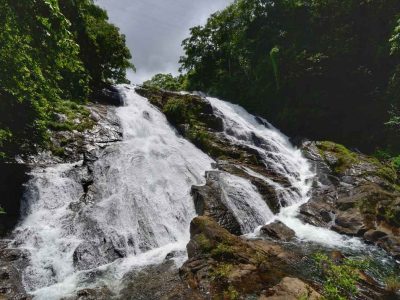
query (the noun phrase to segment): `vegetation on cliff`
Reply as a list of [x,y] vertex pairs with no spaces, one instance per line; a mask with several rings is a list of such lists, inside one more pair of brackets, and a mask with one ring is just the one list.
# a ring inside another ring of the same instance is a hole
[[92,0],[24,0],[20,1],[0,0],[0,80],[0,156],[31,151],[34,145],[48,142],[48,128],[57,130],[72,129],[81,129],[85,121],[87,114],[79,105],[84,104],[93,92],[106,84],[122,82],[126,82],[125,75],[126,68],[133,67],[129,61],[131,56],[126,46],[124,37],[115,26],[109,24],[106,12],[96,6]]
[[400,27],[398,21],[400,2],[395,0],[374,0],[370,1],[356,0],[332,0],[322,1],[300,0],[271,1],[261,0],[237,0],[226,9],[211,16],[206,25],[192,28],[190,37],[183,41],[185,55],[181,58],[182,70],[187,73],[187,83],[190,90],[200,90],[238,103],[252,112],[265,117],[291,136],[303,136],[316,140],[324,139],[333,140],[371,152],[377,147],[399,151],[398,136],[384,124],[389,123],[393,129],[398,128],[400,123],[396,108],[399,102]]

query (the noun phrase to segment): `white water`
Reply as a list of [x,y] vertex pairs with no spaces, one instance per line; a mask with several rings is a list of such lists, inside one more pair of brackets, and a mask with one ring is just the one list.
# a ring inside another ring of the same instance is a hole
[[[290,228],[295,231],[297,238],[301,240],[319,243],[329,247],[362,247],[362,242],[358,239],[345,237],[328,229],[316,227],[302,222],[297,218],[298,213],[301,205],[307,202],[310,198],[311,186],[315,175],[308,161],[304,157],[299,149],[295,149],[290,143],[287,137],[280,132],[265,120],[260,118],[256,118],[239,106],[213,98],[207,98],[224,122],[225,134],[230,140],[237,144],[245,145],[254,149],[261,154],[266,168],[273,171],[282,176],[290,183],[289,188],[248,168],[243,169],[250,175],[261,179],[274,188],[282,206],[281,211],[278,215],[272,216],[266,212],[265,207],[259,207],[258,211],[266,218],[267,222],[256,225],[261,225],[279,220]],[[233,209],[234,215],[240,218],[243,212],[237,212]],[[258,230],[253,234],[249,236],[257,236]],[[249,229],[243,232],[250,233]],[[233,197],[232,201],[237,202]]]
[[94,166],[94,174],[95,201],[75,212],[71,208],[71,204],[78,203],[83,191],[82,187],[71,174],[76,165],[62,165],[45,169],[37,169],[32,172],[33,179],[28,183],[26,196],[29,207],[27,216],[16,230],[15,244],[31,252],[31,264],[24,274],[25,286],[40,299],[58,299],[60,290],[64,293],[75,289],[78,282],[85,278],[84,272],[76,272],[73,262],[73,254],[77,246],[84,245],[87,250],[82,257],[88,266],[78,269],[88,269],[110,263],[115,257],[114,248],[129,258],[117,268],[123,269],[130,264],[134,265],[152,262],[164,257],[172,250],[184,250],[189,238],[189,225],[195,214],[194,204],[190,194],[191,186],[203,184],[205,171],[211,169],[212,160],[186,140],[178,136],[175,131],[168,123],[165,116],[132,90],[125,90],[127,106],[117,109],[124,132],[124,141],[105,149]]
[[[93,200],[83,205],[78,204],[84,192],[75,171],[83,162],[33,170],[25,196],[27,209],[26,216],[15,232],[15,246],[30,251],[30,265],[23,274],[25,287],[38,299],[59,299],[81,288],[88,288],[104,284],[116,290],[123,275],[134,268],[156,263],[161,263],[169,252],[183,250],[189,239],[189,223],[195,215],[193,201],[190,195],[191,186],[205,183],[204,172],[210,170],[213,160],[178,135],[168,123],[164,115],[132,90],[124,87],[123,91],[127,106],[117,109],[124,132],[124,141],[105,148],[94,165]],[[246,172],[265,181],[277,191],[282,206],[286,206],[278,216],[274,216],[253,185],[245,179],[225,173],[220,174],[224,202],[237,218],[243,232],[249,233],[258,227],[278,218],[294,230],[300,239],[318,242],[333,246],[346,245],[354,246],[355,242],[350,241],[330,231],[303,224],[296,217],[298,208],[309,199],[313,173],[308,162],[297,149],[293,148],[286,137],[264,121],[257,119],[238,106],[212,98],[207,98],[224,122],[225,134],[232,142],[248,146],[260,152],[267,168],[283,176],[289,183],[289,187],[246,168]],[[80,248],[80,261],[74,264],[74,252]],[[92,279],[95,272],[96,281]]]
[[253,185],[248,180],[226,173],[221,173],[219,177],[223,196],[222,199],[227,208],[233,213],[239,224],[243,233],[248,233],[252,232],[260,225],[265,224],[273,218],[274,216],[271,210]]

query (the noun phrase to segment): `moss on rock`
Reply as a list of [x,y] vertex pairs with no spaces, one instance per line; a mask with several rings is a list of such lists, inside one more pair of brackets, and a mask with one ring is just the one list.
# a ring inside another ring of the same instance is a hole
[[341,173],[352,166],[355,163],[359,162],[358,156],[353,152],[352,152],[344,146],[342,145],[327,141],[323,141],[321,142],[317,142],[316,145],[318,147],[320,154],[325,160],[330,167],[337,173]]

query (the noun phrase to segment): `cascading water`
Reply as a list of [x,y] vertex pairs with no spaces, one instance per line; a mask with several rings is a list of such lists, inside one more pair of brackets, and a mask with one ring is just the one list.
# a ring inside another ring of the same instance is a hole
[[[240,106],[209,97],[207,99],[224,122],[225,136],[234,143],[250,147],[258,152],[263,159],[265,167],[285,178],[285,182],[289,182],[289,186],[285,186],[250,169],[246,168],[244,170],[250,175],[261,179],[274,188],[281,204],[281,210],[278,215],[271,217],[267,217],[266,221],[271,222],[275,220],[279,220],[295,231],[298,238],[307,241],[320,243],[334,247],[340,245],[344,247],[361,247],[362,243],[357,238],[348,238],[332,231],[328,229],[316,227],[302,222],[297,218],[299,207],[308,201],[310,197],[311,186],[315,175],[311,168],[311,166],[300,150],[294,148],[290,143],[287,137],[280,132],[265,120],[254,116],[250,114]],[[267,209],[261,205],[258,210],[265,219]],[[240,214],[237,213],[235,217],[240,218]],[[263,225],[266,223],[259,223],[255,225]],[[234,198],[229,199],[235,202]],[[245,232],[250,233],[249,229]]]
[[[25,198],[25,217],[15,232],[13,245],[30,252],[30,263],[23,273],[25,288],[39,299],[58,299],[81,288],[96,286],[100,283],[111,286],[132,268],[143,265],[162,262],[166,255],[173,250],[183,250],[189,239],[189,223],[196,214],[190,192],[191,186],[203,184],[205,171],[210,170],[213,160],[177,134],[167,121],[164,115],[130,88],[120,88],[127,105],[117,110],[124,133],[124,140],[106,147],[98,153],[92,168],[93,183],[90,188],[90,197],[83,197],[87,192],[79,181],[76,172],[84,163],[66,164],[33,170],[31,179],[27,184]],[[243,232],[249,233],[259,226],[279,218],[295,231],[299,237],[320,242],[328,236],[337,243],[340,236],[330,231],[303,224],[295,218],[298,207],[308,200],[313,174],[307,161],[300,152],[292,147],[287,138],[265,121],[254,117],[238,106],[212,98],[207,98],[224,122],[225,136],[234,143],[245,145],[259,152],[268,168],[284,177],[290,186],[285,186],[247,168],[244,171],[265,181],[276,190],[282,206],[286,206],[278,216],[274,216],[255,188],[249,181],[227,173],[221,175],[224,202],[238,220]],[[93,281],[93,272],[96,272],[97,281]]]
[[[195,214],[194,205],[190,195],[190,186],[204,183],[204,173],[211,168],[212,160],[186,140],[179,136],[166,120],[165,116],[132,90],[124,92],[127,105],[118,109],[117,113],[120,118],[124,132],[124,141],[113,145],[101,152],[93,167],[93,200],[79,208],[80,198],[84,192],[80,183],[76,182],[73,175],[74,169],[83,163],[57,166],[45,169],[37,169],[32,172],[33,179],[28,182],[26,196],[28,209],[27,216],[16,230],[15,244],[31,253],[31,263],[23,275],[26,287],[41,299],[58,299],[60,290],[66,291],[84,276],[83,272],[77,277],[76,271],[88,270],[113,261],[121,257],[136,257],[155,249],[164,249],[160,255],[164,258],[171,249],[184,249],[189,238],[189,225]],[[52,285],[65,282],[61,287]]]

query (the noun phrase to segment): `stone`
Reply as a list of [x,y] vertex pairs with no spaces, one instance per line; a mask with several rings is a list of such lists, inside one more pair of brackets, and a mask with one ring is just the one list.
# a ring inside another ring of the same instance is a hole
[[276,221],[272,223],[267,225],[266,225],[261,228],[261,233],[265,236],[269,237],[273,239],[287,242],[288,241],[292,240],[295,236],[295,232],[280,221]]
[[201,293],[204,299],[218,299],[227,294],[234,293],[240,295],[240,300],[252,295],[259,295],[278,284],[285,277],[294,276],[293,261],[299,261],[301,257],[294,257],[293,252],[288,252],[281,246],[271,241],[261,240],[249,240],[233,235],[209,217],[196,217],[191,224],[191,239],[187,247],[189,259],[180,270],[181,277],[191,288]]
[[372,158],[359,153],[353,152],[340,145],[330,142],[305,142],[302,147],[305,156],[309,158],[313,164],[317,174],[313,187],[311,198],[308,203],[301,206],[299,219],[316,226],[330,228],[342,234],[361,237],[367,242],[376,244],[384,249],[394,257],[398,257],[400,245],[399,239],[400,233],[400,194],[395,185],[400,183],[396,173],[391,166]]
[[222,191],[220,186],[219,177],[219,171],[210,171],[206,173],[206,186],[193,186],[191,192],[194,202],[197,214],[203,216],[207,216],[211,217],[219,223],[222,227],[226,229],[233,234],[240,235],[242,232],[239,224],[232,212],[227,208],[223,202],[222,198]]
[[366,232],[365,232],[363,236],[365,240],[370,242],[374,242],[374,243],[387,236],[388,235],[384,232],[377,230],[371,229]]
[[297,300],[302,297],[309,300],[316,300],[323,299],[323,297],[309,285],[297,278],[286,277],[278,284],[268,291],[273,295],[269,296],[263,296],[258,299],[262,300]]
[[119,106],[123,106],[124,104],[123,98],[117,88],[113,86],[107,86],[101,90],[96,92],[94,97],[97,101],[110,105]]

